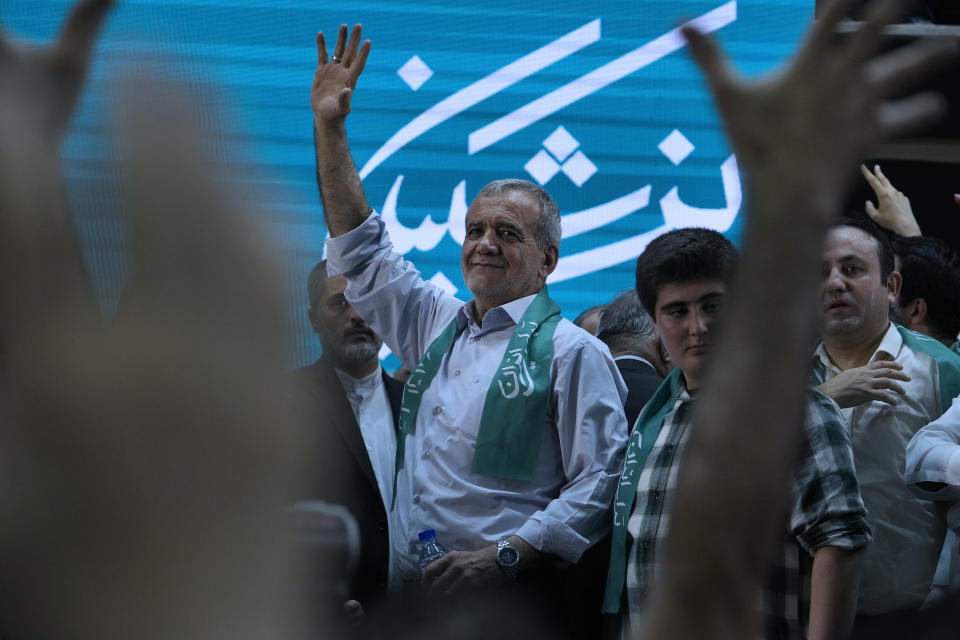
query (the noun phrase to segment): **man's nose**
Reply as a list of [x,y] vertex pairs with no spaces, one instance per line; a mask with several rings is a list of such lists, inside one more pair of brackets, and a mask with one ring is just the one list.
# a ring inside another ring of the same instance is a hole
[[708,334],[711,320],[709,315],[701,310],[694,310],[688,315],[689,321],[688,329],[691,335],[696,336],[704,335]]
[[497,239],[495,230],[491,229],[483,233],[478,242],[477,249],[485,254],[494,254],[499,253],[500,248]]
[[846,289],[847,283],[839,266],[835,266],[830,268],[824,279],[823,285],[827,291],[841,291]]

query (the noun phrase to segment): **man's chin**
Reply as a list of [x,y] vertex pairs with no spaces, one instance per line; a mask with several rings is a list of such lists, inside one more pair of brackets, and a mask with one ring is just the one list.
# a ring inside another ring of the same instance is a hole
[[341,360],[347,363],[358,364],[363,364],[378,359],[380,348],[382,343],[373,341],[364,341],[348,344],[342,344],[338,350],[338,354]]

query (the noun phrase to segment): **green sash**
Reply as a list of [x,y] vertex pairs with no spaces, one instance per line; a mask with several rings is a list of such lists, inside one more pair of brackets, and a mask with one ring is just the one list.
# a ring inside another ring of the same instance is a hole
[[938,376],[940,395],[941,412],[945,412],[951,405],[954,398],[960,395],[960,356],[937,340],[895,324],[905,344],[913,350],[928,356],[936,361],[938,368]]
[[[478,474],[509,479],[528,481],[532,479],[542,440],[544,420],[548,408],[554,332],[561,318],[560,309],[548,296],[547,288],[543,286],[516,326],[485,398],[471,471]],[[395,503],[397,478],[404,465],[405,442],[407,435],[413,432],[423,393],[428,389],[439,369],[444,356],[462,332],[455,318],[429,346],[404,387],[399,423],[392,508]]]
[[681,371],[676,367],[664,380],[639,414],[627,446],[624,465],[613,506],[613,527],[610,560],[602,609],[603,613],[617,613],[620,609],[622,591],[625,585],[627,551],[627,527],[636,494],[638,480],[667,415],[674,406],[681,382]]

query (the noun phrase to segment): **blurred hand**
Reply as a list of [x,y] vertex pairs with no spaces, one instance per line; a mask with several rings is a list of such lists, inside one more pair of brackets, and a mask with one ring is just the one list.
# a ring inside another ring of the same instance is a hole
[[849,168],[855,164],[866,144],[882,136],[896,134],[927,122],[945,112],[942,96],[930,93],[915,93],[893,101],[889,97],[902,94],[905,87],[936,64],[957,54],[956,41],[918,42],[872,58],[880,30],[898,14],[901,2],[895,0],[872,3],[858,33],[839,41],[833,31],[846,9],[845,2],[834,2],[827,7],[793,60],[779,72],[757,79],[744,79],[731,68],[725,55],[712,38],[689,26],[683,29],[694,58],[707,80],[742,170],[748,176],[751,189],[814,202],[815,213],[832,218],[846,184]]

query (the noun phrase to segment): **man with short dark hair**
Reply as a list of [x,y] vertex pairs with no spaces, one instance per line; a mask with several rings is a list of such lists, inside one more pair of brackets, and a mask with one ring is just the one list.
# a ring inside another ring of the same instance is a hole
[[[696,428],[692,414],[702,387],[738,258],[735,248],[719,233],[705,229],[679,229],[654,239],[637,261],[637,293],[655,323],[675,368],[641,412],[628,446],[628,461],[616,498],[613,542],[604,608],[608,612],[623,611],[623,621],[635,630],[640,627],[660,577],[664,540],[668,533],[674,489],[690,432]],[[849,440],[839,410],[829,398],[810,389],[806,402],[806,443],[803,457],[794,477],[784,538],[762,598],[765,638],[820,638],[842,637],[852,624],[861,549],[871,540],[853,466]],[[763,394],[763,380],[741,382],[756,385],[758,394]]]
[[957,337],[960,332],[960,256],[957,251],[941,240],[928,236],[906,237],[894,236],[893,245],[902,279],[901,289],[897,297],[896,306],[902,325],[912,330],[934,338],[957,352],[960,347]]
[[604,308],[598,327],[597,338],[607,344],[628,389],[628,394],[624,407],[628,423],[631,429],[643,407],[659,386],[671,368],[655,325],[640,303],[636,291],[632,290],[620,294]]
[[933,503],[920,501],[909,492],[903,480],[906,445],[916,431],[939,416],[960,391],[960,359],[940,342],[889,322],[888,313],[900,290],[901,276],[894,269],[894,254],[884,233],[868,220],[844,219],[828,231],[823,252],[823,278],[820,291],[820,333],[823,341],[814,354],[814,377],[822,391],[838,402],[849,428],[857,471],[875,540],[865,553],[858,605],[857,633],[864,637],[887,624],[883,615],[917,608],[927,599],[943,542],[945,523]]
[[311,496],[346,506],[358,522],[361,540],[360,562],[352,580],[350,598],[367,605],[385,595],[388,587],[390,536],[397,535],[399,522],[394,514],[388,514],[385,508],[393,492],[393,464],[396,453],[396,435],[402,386],[383,371],[378,356],[382,341],[362,319],[344,297],[346,281],[343,277],[328,277],[326,261],[321,261],[309,272],[307,288],[309,303],[308,318],[323,347],[322,357],[314,363],[291,373],[294,389],[311,409],[311,424],[317,425],[314,467],[316,494]]

